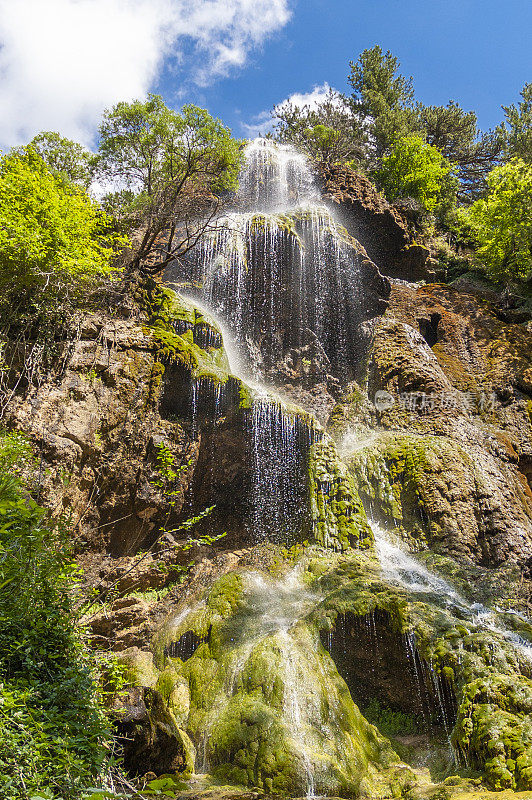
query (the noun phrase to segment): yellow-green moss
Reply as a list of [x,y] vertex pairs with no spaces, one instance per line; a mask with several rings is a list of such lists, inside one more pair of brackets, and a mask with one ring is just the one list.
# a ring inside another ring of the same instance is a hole
[[334,443],[327,437],[323,437],[311,446],[309,456],[309,477],[310,507],[314,540],[325,547],[337,550],[344,550],[350,547],[367,547],[373,539],[363,506],[352,478],[344,464],[339,458]]

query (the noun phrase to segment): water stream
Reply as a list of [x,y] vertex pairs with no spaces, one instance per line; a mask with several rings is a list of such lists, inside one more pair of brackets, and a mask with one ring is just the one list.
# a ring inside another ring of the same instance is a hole
[[[349,332],[356,326],[361,303],[359,255],[331,213],[320,201],[308,160],[292,148],[259,139],[246,147],[246,160],[234,209],[223,217],[215,230],[204,237],[191,258],[187,294],[220,320],[226,348],[232,342],[229,352],[232,372],[252,382],[253,398],[247,417],[251,459],[251,540],[284,543],[288,534],[302,528],[307,510],[308,453],[313,441],[313,426],[263,386],[290,349],[318,344],[336,374],[348,380],[355,353]],[[327,769],[328,746],[339,748],[345,734],[339,714],[340,703],[331,702],[326,720],[323,713],[324,660],[319,647],[319,634],[304,620],[322,599],[307,589],[302,578],[302,567],[298,565],[279,580],[259,571],[242,571],[245,603],[236,620],[225,670],[224,686],[208,711],[198,749],[198,767],[206,773],[209,769],[209,740],[216,722],[226,713],[249,679],[257,653],[265,648],[277,661],[277,673],[282,685],[282,699],[276,711],[299,759],[306,796],[315,797],[320,770]],[[502,624],[497,612],[480,604],[470,604],[448,581],[427,569],[379,524],[371,523],[383,579],[415,597],[423,597],[507,643],[532,665],[532,645]],[[363,442],[348,434],[340,446],[346,455],[356,446],[371,446],[375,434],[367,431]],[[194,433],[197,426],[200,385],[193,381],[191,405]],[[450,729],[441,686],[436,680],[433,687],[446,728]],[[404,638],[414,671],[419,667],[414,635]],[[221,415],[224,402],[223,389],[218,386],[213,405],[214,422]],[[188,637],[175,644],[176,656],[191,646]],[[341,758],[352,758],[347,747]],[[265,692],[274,693],[274,687],[265,685]]]
[[[214,726],[237,694],[240,684],[246,685],[249,677],[246,673],[253,668],[253,662],[260,651],[269,650],[277,659],[275,678],[282,681],[282,700],[279,710],[279,717],[299,758],[302,782],[307,797],[314,797],[315,775],[309,732],[323,725],[318,691],[313,686],[313,676],[315,654],[302,651],[301,635],[295,630],[321,599],[306,588],[302,580],[302,565],[297,565],[277,581],[263,572],[251,571],[243,572],[244,594],[240,615],[231,636],[232,648],[223,689],[211,709],[200,747],[200,769],[207,772],[209,768],[209,736]],[[274,691],[274,687],[268,684],[268,675],[264,674],[264,684],[266,691]]]
[[[510,630],[502,624],[498,618],[498,612],[480,603],[470,603],[455,590],[445,579],[429,570],[404,549],[404,545],[398,541],[381,525],[373,521],[371,525],[374,534],[375,544],[381,566],[383,576],[386,581],[416,595],[429,595],[452,613],[456,611],[460,617],[467,619],[480,627],[493,633],[511,645],[532,665],[532,644],[515,632]],[[525,621],[520,615],[514,612]]]
[[259,138],[246,146],[246,160],[240,178],[240,186],[233,209],[218,219],[214,229],[203,237],[189,259],[187,283],[189,294],[209,307],[234,334],[239,351],[245,353],[259,382],[272,372],[290,349],[316,345],[323,350],[336,372],[352,371],[354,354],[352,338],[347,332],[353,331],[359,319],[362,302],[360,283],[360,253],[328,208],[321,203],[312,168],[307,158],[292,147]]

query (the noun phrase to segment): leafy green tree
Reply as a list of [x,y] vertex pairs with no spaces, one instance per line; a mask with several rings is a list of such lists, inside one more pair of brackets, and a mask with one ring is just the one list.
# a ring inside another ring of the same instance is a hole
[[517,106],[513,104],[503,108],[506,118],[506,123],[504,127],[505,145],[505,152],[508,159],[517,158],[530,163],[532,159],[532,83],[526,83],[521,92],[521,100]]
[[106,770],[108,763],[109,728],[99,703],[90,663],[73,608],[73,593],[78,577],[67,546],[68,530],[48,520],[45,510],[37,505],[28,494],[34,487],[27,477],[38,473],[28,443],[21,435],[2,431],[0,435],[0,796],[8,800],[25,800],[39,794],[59,800],[77,800]]
[[37,152],[49,168],[52,173],[88,189],[91,181],[91,164],[93,156],[89,151],[81,145],[62,136],[58,132],[43,131],[34,137],[30,143],[30,147]]
[[460,182],[459,197],[466,202],[478,196],[485,188],[485,181],[488,173],[496,164],[502,151],[502,140],[499,130],[483,133],[478,130],[476,114],[472,111],[466,113],[455,101],[451,101],[445,106],[425,106],[420,103],[416,104],[420,130],[424,133],[427,143],[437,148],[447,160],[458,167],[457,174]]
[[453,167],[435,147],[426,143],[419,134],[412,134],[398,140],[393,146],[390,154],[383,159],[381,169],[375,173],[375,177],[389,200],[409,197],[415,199],[427,212],[433,212],[447,205],[452,205],[456,189],[456,180],[453,174]]
[[414,101],[414,93],[412,78],[406,78],[398,72],[399,64],[398,59],[389,51],[383,53],[381,47],[377,45],[363,51],[356,62],[350,62],[350,73],[348,80],[353,90],[350,100],[351,106],[361,123],[365,123],[369,134],[369,140],[371,147],[370,164],[376,165],[379,159],[389,152],[394,142],[419,128]]
[[324,99],[314,107],[307,106],[300,107],[287,101],[275,107],[273,115],[276,120],[275,135],[282,142],[288,142],[296,145],[317,161],[324,162],[329,164],[350,162],[357,166],[365,160],[366,132],[344,97],[333,90],[329,90]]
[[496,168],[487,176],[488,190],[486,197],[474,202],[469,211],[469,215],[478,247],[476,253],[477,259],[491,277],[507,281],[530,278],[532,271],[532,165],[521,159],[514,159],[508,163]]
[[134,233],[134,246],[128,266],[156,272],[192,248],[211,223],[218,209],[220,194],[235,189],[242,158],[240,142],[232,137],[228,129],[204,110],[189,104],[179,112],[168,108],[159,95],[149,95],[147,101],[121,102],[105,113],[100,130],[100,141],[95,173],[104,180],[114,183],[117,188],[110,199],[111,206]]
[[22,152],[15,151],[0,159],[0,319],[4,328],[10,324],[22,324],[25,317],[48,313],[56,318],[77,303],[86,292],[114,274],[113,259],[117,249],[124,241],[111,230],[111,221],[81,187],[66,182],[58,175],[53,173],[33,148],[29,147]]

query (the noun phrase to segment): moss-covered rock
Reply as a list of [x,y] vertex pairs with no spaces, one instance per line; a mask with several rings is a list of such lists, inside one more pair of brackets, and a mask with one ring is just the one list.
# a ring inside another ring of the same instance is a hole
[[[188,683],[190,701],[186,729],[197,749],[197,770],[211,772],[217,780],[282,794],[311,792],[348,797],[366,793],[373,797],[389,797],[390,787],[414,783],[413,774],[400,761],[387,740],[361,715],[330,657],[321,644],[317,627],[307,614],[321,599],[305,587],[315,579],[303,566],[296,566],[276,580],[264,573],[240,571],[217,580],[196,609],[168,620],[160,633],[157,661],[164,669],[159,680],[172,689],[177,674]],[[169,649],[161,644],[182,636],[185,629],[207,637],[185,660],[166,655]]]
[[363,506],[352,478],[344,464],[339,458],[334,443],[327,437],[323,437],[312,445],[309,456],[309,479],[310,501],[314,540],[322,546],[336,550],[344,550],[350,547],[367,547],[373,538],[368,524]]
[[[369,554],[353,550],[349,555],[337,556],[336,563],[322,558],[310,563],[309,568],[325,596],[323,602],[312,612],[316,624],[334,637],[339,620],[350,614],[370,620],[378,612],[391,634],[406,635],[418,665],[413,675],[419,682],[420,696],[434,692],[434,704],[441,709],[440,724],[447,725],[459,762],[482,772],[488,785],[496,789],[510,788],[516,790],[532,789],[532,730],[531,726],[532,696],[531,666],[525,651],[511,641],[511,636],[503,633],[503,622],[484,625],[474,614],[466,612],[466,604],[451,605],[447,597],[426,591],[421,595],[383,582],[378,562]],[[356,646],[371,647],[372,623],[365,629],[370,631],[368,642],[364,646],[364,626],[353,633],[354,638],[344,637],[343,645],[348,665],[354,663]],[[374,670],[386,669],[386,654],[383,649],[385,627],[379,635],[380,656],[374,654]],[[401,694],[398,684],[395,691],[385,671],[384,687],[389,693],[388,700],[392,708]],[[405,684],[409,670],[395,671],[395,680]]]

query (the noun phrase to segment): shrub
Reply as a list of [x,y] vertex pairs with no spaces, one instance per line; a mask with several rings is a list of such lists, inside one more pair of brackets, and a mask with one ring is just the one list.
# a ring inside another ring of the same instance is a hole
[[389,200],[410,197],[418,201],[426,211],[433,212],[445,206],[450,206],[454,201],[457,183],[452,166],[435,147],[427,144],[420,135],[412,134],[396,141],[390,154],[383,159],[381,168],[374,175]]
[[110,218],[90,199],[85,190],[52,171],[33,148],[27,147],[4,156],[0,161],[0,311],[4,322],[11,319],[19,326],[25,315],[41,315],[49,313],[56,317],[68,307],[76,304],[86,291],[114,274],[113,258],[117,249],[124,244],[124,240],[112,231]]
[[31,450],[21,435],[0,433],[0,796],[6,800],[26,800],[38,791],[46,791],[51,798],[78,798],[105,768],[107,757],[108,726],[98,702],[89,659],[72,609],[72,591],[76,582],[76,566],[71,562],[66,544],[67,531],[64,526],[50,524],[44,510],[29,497],[22,475],[31,471]]
[[475,202],[468,211],[477,245],[476,258],[491,278],[507,280],[515,279],[520,280],[527,279],[532,273],[532,166],[520,159],[513,159],[511,162],[495,169],[488,175],[488,191],[486,197]]

